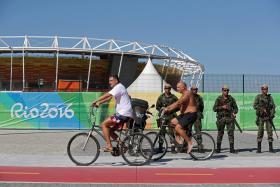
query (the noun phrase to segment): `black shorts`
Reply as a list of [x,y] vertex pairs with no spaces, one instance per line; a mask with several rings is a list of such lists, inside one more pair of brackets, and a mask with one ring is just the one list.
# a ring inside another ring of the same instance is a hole
[[188,113],[181,114],[176,118],[183,129],[188,131],[188,133],[191,133],[192,127],[192,126],[196,120],[197,118],[197,112],[193,112],[193,113],[188,112]]

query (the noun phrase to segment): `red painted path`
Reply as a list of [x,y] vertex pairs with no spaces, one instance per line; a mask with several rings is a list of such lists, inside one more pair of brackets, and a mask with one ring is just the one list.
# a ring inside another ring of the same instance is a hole
[[215,169],[211,168],[146,168],[142,167],[126,168],[113,168],[91,167],[28,167],[0,166],[0,182],[45,182],[68,183],[131,183],[170,184],[214,184],[237,184],[244,183],[260,184],[258,183],[280,184],[280,168],[219,168]]

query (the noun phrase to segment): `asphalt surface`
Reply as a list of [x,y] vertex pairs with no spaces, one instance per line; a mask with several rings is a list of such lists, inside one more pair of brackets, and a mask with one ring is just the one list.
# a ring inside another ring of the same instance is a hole
[[[39,167],[79,167],[70,161],[67,155],[66,149],[69,139],[75,134],[82,131],[70,130],[0,130],[0,166]],[[173,154],[169,153],[162,159],[156,162],[152,162],[148,165],[141,167],[148,168],[280,168],[280,141],[275,138],[274,147],[277,153],[272,153],[268,152],[268,143],[265,135],[262,145],[262,149],[263,153],[259,154],[256,153],[256,131],[247,131],[240,134],[237,130],[235,133],[235,147],[238,151],[238,154],[233,154],[229,153],[229,147],[227,134],[225,132],[222,148],[222,152],[219,154],[214,154],[210,160],[204,161],[195,161],[188,155],[184,153]],[[114,157],[107,153],[102,153],[95,163],[87,167],[91,168],[95,167],[114,168],[129,168],[133,167],[126,164],[122,157]],[[5,182],[0,185],[1,186],[16,186],[15,183]],[[217,132],[210,131],[209,133],[216,139]],[[260,186],[280,186],[280,184],[266,184]],[[56,183],[52,183],[52,185],[59,186],[63,186],[66,184]],[[75,186],[83,186],[87,184],[71,184]],[[41,186],[46,186],[49,184],[40,183]],[[95,184],[95,186],[104,186],[104,184]],[[261,184],[250,184],[250,186],[257,186]],[[156,186],[156,184],[150,184],[147,186]],[[229,186],[238,186],[238,184],[232,184]],[[121,186],[127,186],[124,184],[118,184]],[[88,186],[92,186],[94,184],[88,184]],[[21,183],[23,186],[27,184]],[[106,184],[106,186],[110,186],[110,184]],[[173,186],[181,186],[176,184]],[[216,186],[215,184],[211,184],[212,186]]]

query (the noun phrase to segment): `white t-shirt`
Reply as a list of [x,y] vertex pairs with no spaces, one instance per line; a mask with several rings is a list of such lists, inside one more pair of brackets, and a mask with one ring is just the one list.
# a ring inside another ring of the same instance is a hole
[[109,91],[109,95],[110,93],[113,97],[114,96],[116,103],[116,113],[117,113],[123,116],[129,117],[133,117],[133,112],[131,104],[131,100],[130,99],[127,91],[125,87],[120,83],[118,83],[118,84],[114,86],[112,90]]

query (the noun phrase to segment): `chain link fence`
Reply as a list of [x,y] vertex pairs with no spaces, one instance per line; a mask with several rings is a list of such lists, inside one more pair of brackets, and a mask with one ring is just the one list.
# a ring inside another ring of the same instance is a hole
[[201,81],[199,88],[201,92],[220,92],[221,89],[224,84],[228,85],[232,93],[259,93],[260,89],[263,84],[268,84],[270,93],[280,93],[280,75],[271,75],[249,74],[204,74]]

